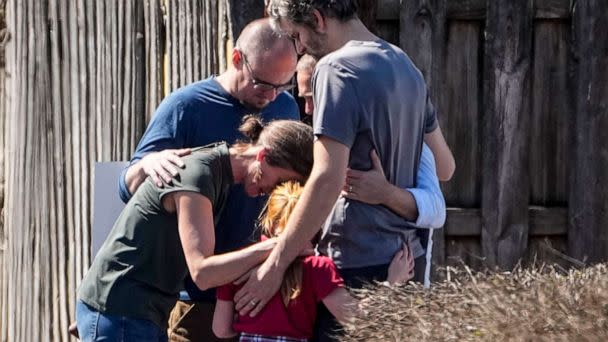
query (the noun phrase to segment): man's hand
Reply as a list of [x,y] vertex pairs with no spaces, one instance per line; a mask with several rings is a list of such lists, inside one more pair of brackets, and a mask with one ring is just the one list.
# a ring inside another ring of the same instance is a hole
[[387,188],[390,184],[387,180],[382,168],[381,162],[375,150],[370,151],[370,156],[372,163],[372,169],[368,171],[360,171],[349,169],[347,171],[347,175],[345,184],[343,188],[342,195],[347,198],[356,200],[370,204],[382,204],[388,193]]
[[235,309],[242,316],[249,314],[250,317],[255,317],[264,307],[272,297],[276,294],[280,287],[284,276],[284,270],[279,270],[265,262],[258,269],[251,272],[249,278],[245,284],[235,295],[234,299],[235,305]]
[[415,267],[414,259],[411,252],[409,247],[405,243],[402,250],[398,251],[389,265],[387,281],[391,284],[397,284],[409,281],[411,279],[414,277],[414,265]]
[[139,162],[142,170],[147,176],[150,176],[152,181],[159,187],[163,186],[163,181],[166,183],[170,183],[173,177],[178,175],[178,168],[183,168],[184,164],[181,158],[191,153],[191,149],[187,148],[182,149],[170,149],[157,152],[152,152],[143,157]]

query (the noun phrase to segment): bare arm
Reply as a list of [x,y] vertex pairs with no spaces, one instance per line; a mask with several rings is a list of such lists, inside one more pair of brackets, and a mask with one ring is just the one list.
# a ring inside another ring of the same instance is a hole
[[334,290],[322,300],[323,303],[334,317],[338,320],[339,323],[343,325],[349,322],[357,313],[359,309],[358,303],[356,299],[351,296],[345,288],[341,287]]
[[[345,177],[349,154],[348,147],[332,139],[322,136],[314,144],[314,163],[312,171],[301,196],[286,226],[284,233],[278,238],[277,245],[273,250],[269,257],[238,292],[235,297],[236,308],[243,316],[251,311],[250,315],[255,316],[279,288],[284,273],[287,267],[304,247],[306,242],[311,240],[314,235],[318,231],[333,207],[342,187]],[[246,305],[252,301],[259,302],[256,306]]]
[[178,227],[184,253],[190,274],[196,285],[203,290],[225,284],[234,280],[254,266],[262,262],[269,254],[277,242],[272,238],[238,251],[213,256],[215,241],[212,205],[208,198],[198,193],[185,191],[173,193],[178,219]]
[[381,204],[392,210],[400,216],[409,221],[416,221],[418,214],[417,205],[415,199],[411,193],[388,182],[382,168],[381,162],[374,149],[370,153],[370,158],[372,162],[372,169],[368,171],[360,171],[348,169],[345,185],[342,193],[345,197],[361,201],[370,204]]
[[442,133],[440,126],[438,125],[436,129],[429,133],[425,134],[424,139],[425,143],[429,146],[434,155],[437,171],[437,175],[440,181],[449,181],[453,175],[455,170],[455,161],[451,151]]
[[420,163],[416,177],[416,187],[403,189],[389,183],[384,174],[381,163],[375,151],[370,152],[370,158],[372,162],[372,170],[365,171],[348,170],[346,182],[343,193],[346,197],[372,204],[382,204],[418,227],[425,228],[437,228],[442,227],[445,219],[445,202],[437,177],[434,159],[431,151],[427,145],[423,144],[420,157]]
[[225,339],[233,337],[239,334],[232,328],[234,317],[234,302],[222,300],[218,299],[215,306],[215,309],[213,318],[212,329],[215,335],[219,338]]

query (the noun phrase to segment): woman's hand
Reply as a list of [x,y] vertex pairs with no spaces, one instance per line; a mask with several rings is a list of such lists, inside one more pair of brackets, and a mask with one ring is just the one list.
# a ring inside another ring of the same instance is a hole
[[397,284],[409,281],[411,279],[414,277],[414,265],[415,267],[414,259],[407,244],[404,244],[402,250],[398,251],[389,265],[387,281],[391,284]]
[[356,200],[373,205],[378,204],[384,204],[383,202],[387,195],[390,184],[387,180],[382,167],[381,162],[375,150],[369,152],[373,168],[368,171],[360,171],[348,169],[345,184],[342,191],[342,195],[347,198]]

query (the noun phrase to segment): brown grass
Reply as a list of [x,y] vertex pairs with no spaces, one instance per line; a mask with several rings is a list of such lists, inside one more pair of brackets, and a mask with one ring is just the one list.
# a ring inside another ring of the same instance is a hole
[[434,284],[430,290],[424,289],[419,284],[409,284],[393,288],[381,285],[368,288],[355,293],[361,299],[364,314],[347,327],[343,341],[608,341],[608,264],[601,264],[588,268],[563,272],[550,267],[538,267],[534,269],[518,269],[512,272],[496,273],[474,273],[465,267],[459,270],[447,268],[447,281]]

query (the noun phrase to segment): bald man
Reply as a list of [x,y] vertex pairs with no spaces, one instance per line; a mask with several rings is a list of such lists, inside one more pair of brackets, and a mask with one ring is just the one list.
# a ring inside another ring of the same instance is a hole
[[[189,153],[189,148],[219,141],[233,142],[242,137],[237,130],[242,116],[256,111],[267,121],[278,119],[299,119],[299,110],[293,97],[285,91],[294,87],[293,79],[297,58],[293,44],[289,38],[279,36],[271,29],[268,20],[262,19],[253,22],[245,27],[235,45],[228,70],[217,76],[213,76],[178,89],[163,100],[152,119],[134,154],[129,167],[125,169],[119,183],[121,198],[126,202],[147,177],[161,187],[163,181],[169,182],[183,164],[179,157]],[[218,341],[211,328],[215,299],[214,291],[201,292],[188,277],[185,283],[186,291],[182,292],[169,320],[168,337],[170,341]],[[254,223],[266,198],[248,198],[240,185],[230,192],[230,200],[216,228],[216,254],[237,249],[258,240],[254,233]]]

